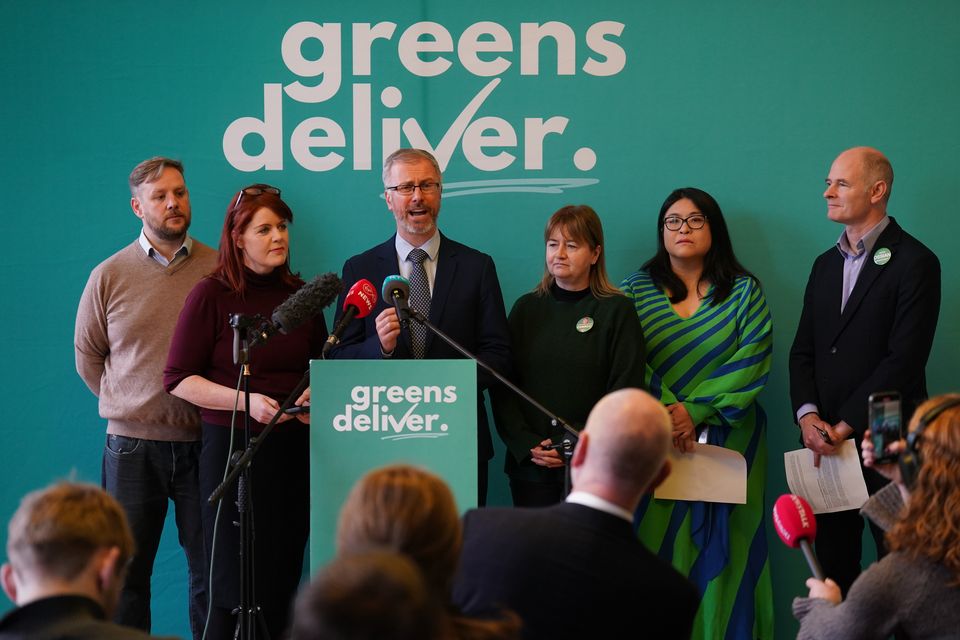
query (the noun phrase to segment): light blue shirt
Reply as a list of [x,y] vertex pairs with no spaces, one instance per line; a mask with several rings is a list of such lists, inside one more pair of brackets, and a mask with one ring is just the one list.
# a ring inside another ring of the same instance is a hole
[[[423,263],[432,297],[437,269],[437,261],[440,242],[440,235],[438,229],[433,236],[419,247],[427,253],[428,257]],[[414,264],[406,258],[412,250],[417,248],[402,238],[399,232],[396,236],[395,247],[397,252],[400,272],[401,276],[409,280]]]
[[846,232],[842,232],[836,244],[838,250],[844,258],[841,309],[842,313],[855,286],[866,259],[867,255],[871,254],[879,236],[886,228],[891,220],[885,215],[878,223],[861,237],[855,248],[851,247]]
[[192,239],[186,234],[183,244],[174,254],[173,259],[168,261],[161,253],[154,248],[147,238],[142,228],[139,237],[139,244],[148,256],[152,258],[164,267],[166,267],[175,262],[182,256],[189,256],[192,249]]

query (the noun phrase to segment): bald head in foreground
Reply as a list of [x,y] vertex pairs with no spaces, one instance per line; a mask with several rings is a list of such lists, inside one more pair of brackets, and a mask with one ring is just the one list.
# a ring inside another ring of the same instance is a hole
[[470,615],[497,615],[500,606],[514,610],[523,619],[523,638],[572,637],[615,637],[640,622],[649,638],[688,638],[700,597],[690,582],[640,544],[632,526],[633,514],[644,493],[654,488],[668,475],[671,422],[666,409],[648,393],[637,389],[624,389],[608,394],[592,409],[571,460],[573,490],[564,503],[544,508],[491,508],[470,510],[464,517],[464,543],[454,593],[454,602]]

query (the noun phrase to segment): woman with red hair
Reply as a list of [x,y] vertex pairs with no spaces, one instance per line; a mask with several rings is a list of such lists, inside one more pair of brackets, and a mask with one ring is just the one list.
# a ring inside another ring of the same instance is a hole
[[[242,372],[234,357],[234,331],[230,316],[267,316],[304,283],[289,268],[289,228],[294,214],[280,196],[280,189],[259,183],[242,190],[231,199],[221,235],[217,268],[188,295],[172,340],[163,382],[168,392],[200,407],[202,420],[202,445],[199,471],[205,543],[211,568],[208,638],[232,638],[237,621],[232,612],[240,602],[239,529],[232,523],[239,520],[236,484],[213,506],[205,500],[223,480],[232,451],[243,450],[244,398],[240,392]],[[291,602],[299,582],[308,532],[309,478],[308,414],[283,415],[258,450],[251,468],[248,513],[252,521],[256,598],[271,637],[278,638],[285,631]],[[285,334],[279,334],[249,353],[250,427],[254,436],[268,423],[308,369],[310,357],[319,357],[327,332],[322,314]],[[298,406],[309,402],[309,388],[295,401]]]
[[798,639],[883,639],[893,636],[914,638],[956,638],[960,632],[960,393],[932,398],[918,407],[911,421],[909,438],[887,447],[887,453],[897,453],[899,461],[891,464],[876,464],[877,455],[867,430],[862,447],[865,466],[872,467],[893,481],[869,499],[861,511],[886,530],[886,542],[890,553],[862,573],[852,585],[846,599],[842,600],[840,588],[833,580],[808,579],[809,597],[794,599],[794,615],[802,622]]

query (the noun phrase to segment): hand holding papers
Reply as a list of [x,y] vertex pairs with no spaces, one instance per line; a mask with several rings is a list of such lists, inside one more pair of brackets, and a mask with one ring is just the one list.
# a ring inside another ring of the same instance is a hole
[[747,471],[745,458],[735,451],[718,446],[694,443],[692,452],[680,453],[673,449],[669,458],[671,465],[671,472],[664,482],[654,491],[654,497],[663,499],[746,504]]
[[845,440],[838,446],[836,455],[822,456],[820,467],[814,467],[813,459],[814,453],[806,448],[784,453],[785,467],[787,482],[791,492],[807,500],[816,514],[858,509],[866,502],[868,495],[861,468],[859,455],[853,440]]

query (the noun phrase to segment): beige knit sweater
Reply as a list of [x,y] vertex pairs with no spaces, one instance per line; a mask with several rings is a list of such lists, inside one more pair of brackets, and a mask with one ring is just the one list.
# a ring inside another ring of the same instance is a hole
[[200,439],[199,414],[195,407],[166,393],[162,386],[162,377],[172,333],[185,298],[200,279],[215,268],[217,252],[194,239],[190,255],[165,268],[145,253],[137,241],[108,258],[92,271],[79,303],[75,332],[76,370],[94,394],[98,396],[100,416],[108,420],[107,433],[163,441],[194,441]]

